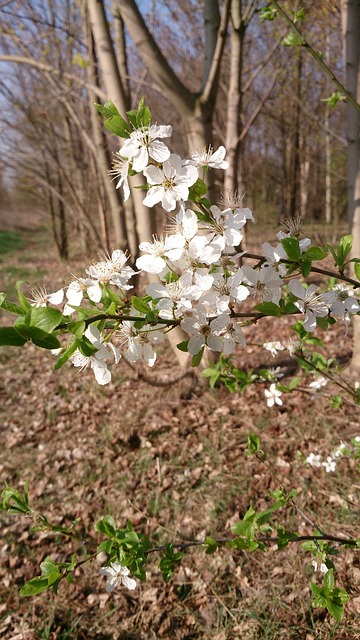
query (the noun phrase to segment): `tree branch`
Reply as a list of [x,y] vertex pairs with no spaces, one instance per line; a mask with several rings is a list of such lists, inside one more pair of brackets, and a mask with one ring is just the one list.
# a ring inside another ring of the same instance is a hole
[[229,20],[231,0],[225,0],[223,7],[216,43],[211,63],[204,86],[201,93],[201,102],[205,104],[210,101],[214,93],[219,75],[220,67],[226,39],[228,22]]
[[195,98],[194,94],[189,91],[175,73],[165,58],[147,27],[145,22],[134,0],[115,0],[116,5],[127,29],[144,63],[153,74],[154,79],[156,80],[168,100],[181,112],[185,114],[191,113]]
[[12,62],[18,64],[23,64],[32,66],[42,71],[57,75],[63,77],[79,84],[94,92],[98,97],[104,101],[106,101],[107,97],[104,91],[102,91],[99,87],[90,84],[76,76],[59,70],[45,63],[40,62],[34,59],[26,57],[6,54],[0,54],[0,62]]
[[332,81],[337,87],[346,97],[348,101],[356,110],[360,112],[360,105],[345,87],[337,78],[325,62],[320,54],[316,52],[298,29],[295,24],[284,10],[280,6],[276,0],[270,0],[271,3],[279,13],[286,21],[294,32],[301,40],[301,46],[305,48],[316,61],[326,74],[330,77]]

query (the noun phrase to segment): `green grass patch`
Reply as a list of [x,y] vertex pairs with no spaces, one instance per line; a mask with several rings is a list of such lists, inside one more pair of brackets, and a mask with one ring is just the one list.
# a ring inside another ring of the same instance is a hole
[[2,230],[4,231],[0,231],[0,260],[1,256],[7,253],[19,250],[24,247],[24,242],[21,236],[18,232],[14,231],[6,230]]

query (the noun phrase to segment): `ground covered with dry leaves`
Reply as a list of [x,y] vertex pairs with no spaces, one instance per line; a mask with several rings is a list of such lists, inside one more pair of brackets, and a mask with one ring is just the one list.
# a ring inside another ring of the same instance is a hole
[[[304,464],[309,451],[325,454],[360,433],[358,408],[347,405],[335,412],[325,399],[297,392],[285,398],[283,407],[268,409],[264,401],[264,384],[251,387],[242,394],[200,385],[186,377],[179,385],[161,388],[136,380],[136,374],[123,363],[114,370],[112,384],[99,388],[90,371],[81,374],[69,365],[55,373],[51,355],[28,345],[24,349],[3,348],[0,353],[0,391],[1,425],[0,474],[2,487],[6,482],[20,490],[28,480],[31,504],[54,524],[67,524],[79,517],[78,542],[31,530],[30,520],[1,513],[0,596],[0,637],[15,640],[51,639],[102,640],[191,640],[262,639],[347,640],[360,638],[360,556],[351,550],[342,551],[336,560],[337,580],[351,595],[343,621],[337,624],[324,609],[311,609],[309,579],[315,580],[309,552],[295,544],[280,552],[270,546],[268,553],[250,553],[224,548],[209,557],[200,549],[190,549],[170,583],[164,584],[155,553],[149,559],[146,581],[131,592],[121,588],[107,595],[104,578],[99,577],[100,564],[96,559],[78,568],[75,585],[61,583],[57,595],[47,592],[31,599],[18,597],[22,584],[39,573],[39,563],[49,554],[55,561],[67,560],[74,552],[81,558],[102,540],[94,530],[95,521],[110,513],[121,527],[131,518],[134,528],[153,537],[157,544],[178,540],[230,536],[232,526],[252,503],[257,510],[267,507],[269,491],[279,487],[266,464],[245,454],[249,432],[259,435],[267,460],[285,487],[297,489],[297,504],[329,534],[359,537],[359,469],[354,460],[341,459],[334,474]],[[54,291],[73,273],[80,275],[85,262],[76,256],[67,266],[57,259],[46,229],[5,232],[0,265],[1,289],[10,294],[17,279],[46,284]],[[283,338],[292,321],[267,320],[248,330],[249,349],[237,358],[246,368],[278,364],[293,376],[296,364],[262,353],[255,343]],[[327,339],[328,352],[346,363],[350,355],[350,342],[344,339],[344,327],[338,324]],[[312,534],[311,527],[301,514],[290,509],[281,514],[282,522],[290,529]],[[165,350],[151,375],[176,375],[170,354]],[[0,323],[9,321],[4,312]]]

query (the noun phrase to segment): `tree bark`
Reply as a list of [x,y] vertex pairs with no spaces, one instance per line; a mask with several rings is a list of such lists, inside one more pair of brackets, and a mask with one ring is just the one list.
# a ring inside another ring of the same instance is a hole
[[[125,114],[130,108],[117,63],[105,10],[103,0],[88,0],[89,17],[97,54],[107,95],[116,105],[121,113]],[[140,241],[151,239],[155,226],[154,217],[149,209],[143,205],[143,193],[137,188],[145,185],[141,175],[132,177],[130,183],[131,199],[125,203],[126,223],[129,234],[136,227]]]
[[[114,241],[117,248],[124,250],[128,248],[132,253],[137,251],[137,237],[134,242],[133,233],[128,237],[125,221],[124,210],[119,191],[115,187],[115,183],[109,179],[108,170],[111,164],[111,160],[106,138],[103,127],[100,122],[98,114],[94,106],[94,94],[89,91],[89,103],[92,134],[95,146],[95,162],[104,185],[107,198],[110,209],[114,235]],[[90,83],[97,85],[98,81],[96,69],[96,56],[92,35],[90,38],[91,42],[89,48],[92,52],[88,69],[88,75]]]
[[[360,114],[352,105],[348,104],[348,219],[350,228],[354,238],[352,250],[352,257],[360,257],[360,132]],[[342,0],[342,13],[344,48],[346,71],[346,88],[356,100],[360,104],[360,4],[358,0]],[[360,372],[360,317],[356,315],[353,319],[354,337],[354,344],[350,370],[357,374]]]

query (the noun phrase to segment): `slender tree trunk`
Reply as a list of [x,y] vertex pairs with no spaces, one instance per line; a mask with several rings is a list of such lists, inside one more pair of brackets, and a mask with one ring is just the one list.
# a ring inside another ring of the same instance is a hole
[[301,49],[298,50],[297,69],[297,74],[296,78],[297,82],[296,88],[297,96],[292,148],[291,153],[290,193],[289,206],[288,213],[288,217],[293,217],[297,215],[299,184],[300,160],[300,130],[301,98],[302,70],[302,60]]
[[239,170],[240,140],[242,105],[242,82],[243,56],[243,45],[246,27],[242,19],[241,10],[241,4],[240,0],[232,0],[231,7],[230,63],[230,69],[228,93],[227,98],[227,116],[226,139],[227,159],[229,163],[229,167],[225,175],[224,187],[225,193],[228,192],[236,193],[242,190],[239,186]]
[[[325,222],[330,225],[332,218],[332,206],[331,208],[332,192],[331,167],[331,146],[330,123],[330,106],[328,102],[325,103],[325,127],[326,131],[325,136]],[[326,38],[325,59],[326,63],[330,65],[330,37],[328,34]]]
[[[88,0],[88,7],[91,27],[94,38],[95,46],[107,95],[116,105],[121,113],[125,114],[129,108],[128,97],[125,92],[117,63],[110,32],[105,12],[103,0]],[[126,215],[126,222],[129,232],[136,227],[140,241],[146,240],[150,240],[155,229],[155,220],[150,209],[146,208],[142,203],[144,195],[137,187],[145,185],[141,176],[134,176],[130,182],[131,195],[131,199],[125,203]]]
[[114,20],[114,28],[115,50],[118,68],[121,76],[124,93],[128,104],[130,104],[130,97],[129,74],[127,60],[124,25],[121,15],[116,4],[113,1],[112,12]]
[[[360,257],[360,135],[360,113],[349,103],[348,108],[348,222],[354,238],[352,252],[353,257]],[[346,70],[346,87],[359,104],[360,101],[360,0],[342,0],[342,12],[344,47]],[[354,336],[354,343],[350,370],[357,374],[360,372],[360,316],[355,316],[353,320]]]
[[[95,156],[95,162],[104,185],[112,221],[114,236],[114,241],[117,248],[124,250],[129,249],[136,254],[137,246],[135,242],[130,243],[130,237],[128,240],[123,207],[119,191],[115,187],[115,183],[109,179],[108,171],[111,165],[111,160],[106,138],[104,131],[97,112],[94,106],[95,97],[93,93],[89,91],[89,103],[92,132],[96,151]],[[88,75],[89,83],[93,85],[98,84],[96,66],[95,50],[93,44],[93,40],[91,37],[91,49],[92,51],[91,62],[88,67]]]

